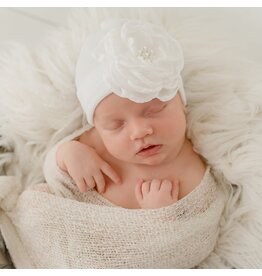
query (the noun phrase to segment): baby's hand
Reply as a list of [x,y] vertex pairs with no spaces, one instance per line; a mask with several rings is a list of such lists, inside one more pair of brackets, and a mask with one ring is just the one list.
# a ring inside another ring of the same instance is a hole
[[135,189],[135,193],[137,200],[139,204],[142,209],[149,209],[165,207],[174,203],[178,201],[179,185],[179,181],[162,180],[154,179],[151,181],[145,181],[141,179],[137,182]]
[[111,179],[116,183],[121,184],[121,181],[119,177],[112,167],[100,157],[94,149],[77,141],[70,141],[63,144],[58,148],[57,153],[57,162],[60,169],[68,173],[75,182],[81,192],[86,192],[91,189],[96,187],[99,193],[105,192],[106,187],[105,183],[104,175],[108,176]]

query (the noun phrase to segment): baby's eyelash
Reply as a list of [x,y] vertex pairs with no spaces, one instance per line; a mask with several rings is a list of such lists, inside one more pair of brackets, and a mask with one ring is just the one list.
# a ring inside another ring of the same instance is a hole
[[124,125],[124,122],[120,121],[116,122],[111,124],[113,125],[109,126],[110,131],[111,130],[115,130],[118,129]]

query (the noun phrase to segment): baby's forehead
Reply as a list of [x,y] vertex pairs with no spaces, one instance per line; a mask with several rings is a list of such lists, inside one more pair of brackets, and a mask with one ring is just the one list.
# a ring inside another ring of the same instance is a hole
[[111,93],[111,94],[104,98],[101,102],[102,103],[104,103],[104,105],[108,105],[112,104],[117,105],[119,104],[123,105],[127,105],[142,106],[147,105],[153,103],[159,103],[163,102],[161,100],[157,98],[153,98],[152,100],[144,102],[136,102],[124,97],[118,96],[117,94],[113,93]]
[[165,103],[164,102],[156,98],[153,99],[147,102],[140,103],[130,100],[131,99],[121,97],[113,93],[103,99],[97,107],[95,113],[95,117],[107,118],[116,116],[118,114],[127,113],[131,113],[137,111],[143,110],[153,105],[157,105],[163,103]]

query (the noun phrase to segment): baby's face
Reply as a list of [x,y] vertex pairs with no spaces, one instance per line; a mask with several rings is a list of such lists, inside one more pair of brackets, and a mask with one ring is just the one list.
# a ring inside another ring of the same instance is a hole
[[[169,101],[163,102],[158,99],[154,99],[149,102],[140,104],[125,98],[122,98],[114,94],[111,94],[101,101],[97,107],[94,114],[94,124],[109,153],[116,158],[123,161],[136,164],[157,165],[170,160],[178,154],[184,142],[186,129],[185,109],[178,92],[175,97]],[[146,150],[141,150],[142,146],[150,147]]]

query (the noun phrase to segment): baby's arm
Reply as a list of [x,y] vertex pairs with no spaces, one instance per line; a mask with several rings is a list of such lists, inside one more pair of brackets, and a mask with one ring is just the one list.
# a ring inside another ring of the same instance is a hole
[[172,204],[178,201],[179,187],[179,181],[162,180],[154,179],[151,181],[145,181],[141,179],[136,183],[135,194],[138,202],[141,208],[144,209],[162,208]]
[[105,182],[104,178],[103,173],[113,180],[116,184],[117,183],[121,184],[121,180],[111,166],[101,158],[93,148],[89,146],[78,141],[72,140],[64,143],[59,146],[56,153],[56,158],[57,164],[61,170],[68,173],[75,182],[81,192],[85,192],[97,186],[97,190],[101,193],[105,191]]

